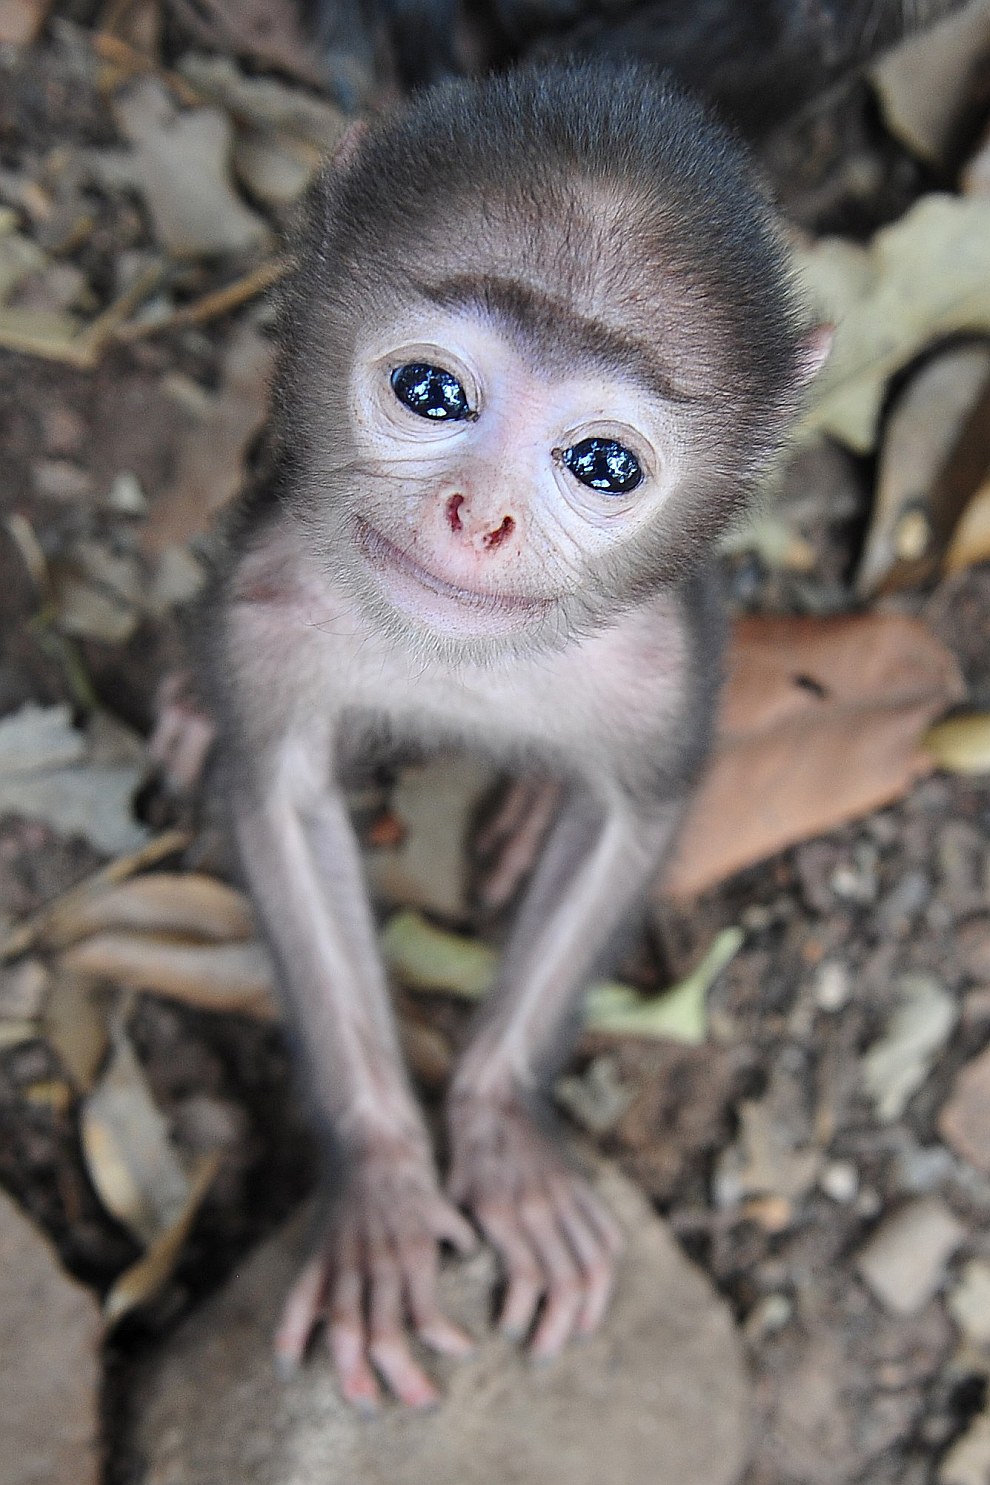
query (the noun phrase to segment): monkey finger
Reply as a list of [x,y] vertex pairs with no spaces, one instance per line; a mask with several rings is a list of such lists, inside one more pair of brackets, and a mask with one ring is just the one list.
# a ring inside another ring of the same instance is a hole
[[584,1304],[584,1288],[576,1259],[563,1236],[557,1213],[551,1201],[541,1201],[523,1204],[520,1210],[520,1221],[544,1268],[546,1283],[543,1311],[530,1346],[530,1352],[534,1359],[543,1360],[557,1355],[572,1335]]
[[614,1281],[614,1262],[612,1254],[607,1250],[600,1236],[592,1227],[570,1191],[558,1204],[558,1219],[565,1236],[579,1263],[583,1286],[583,1299],[575,1327],[575,1334],[588,1335],[598,1327],[607,1307]]
[[312,1331],[322,1316],[327,1280],[327,1270],[325,1257],[321,1254],[312,1259],[304,1268],[291,1288],[284,1305],[274,1344],[276,1366],[281,1376],[290,1377],[301,1363]]
[[420,1408],[435,1404],[439,1395],[436,1388],[412,1356],[408,1338],[403,1330],[402,1299],[402,1276],[395,1254],[379,1247],[372,1257],[368,1299],[369,1317],[369,1334],[368,1355],[375,1368],[399,1401],[411,1407]]
[[444,1316],[439,1307],[436,1294],[438,1270],[437,1250],[432,1243],[426,1244],[410,1244],[401,1254],[406,1294],[410,1313],[417,1335],[425,1344],[438,1353],[461,1357],[469,1355],[474,1349],[474,1343],[468,1335]]
[[544,1276],[536,1256],[514,1217],[502,1208],[489,1207],[478,1210],[478,1219],[486,1236],[501,1258],[507,1282],[507,1289],[498,1322],[501,1332],[512,1339],[521,1339],[529,1330],[545,1287]]
[[380,1398],[378,1385],[367,1357],[367,1338],[362,1309],[364,1278],[358,1267],[349,1263],[338,1275],[333,1288],[327,1325],[327,1340],[341,1393],[345,1400],[360,1411],[368,1413],[377,1410]]
[[584,1180],[578,1180],[572,1184],[573,1196],[594,1230],[600,1237],[608,1253],[614,1258],[619,1258],[625,1247],[625,1236],[612,1214],[598,1198]]

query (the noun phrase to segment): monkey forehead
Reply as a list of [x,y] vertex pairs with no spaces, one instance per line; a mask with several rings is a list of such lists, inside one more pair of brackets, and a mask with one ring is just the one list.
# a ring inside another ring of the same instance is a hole
[[425,302],[444,311],[472,315],[488,321],[547,372],[558,377],[570,374],[575,368],[598,370],[636,382],[660,401],[679,403],[706,402],[712,395],[708,384],[693,377],[683,365],[665,361],[661,347],[582,311],[578,307],[543,288],[508,278],[466,273],[440,278],[416,286]]

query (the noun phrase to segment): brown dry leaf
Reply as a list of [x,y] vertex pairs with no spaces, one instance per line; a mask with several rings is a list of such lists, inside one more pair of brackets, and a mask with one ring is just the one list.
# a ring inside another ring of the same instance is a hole
[[144,197],[153,220],[156,239],[166,252],[179,258],[242,252],[271,246],[272,234],[266,222],[240,199],[232,184],[230,161],[234,138],[233,126],[226,113],[213,107],[179,110],[162,80],[148,75],[120,91],[114,103],[115,120],[131,151],[93,150],[89,156],[90,169],[107,185],[137,188]]
[[180,936],[209,941],[248,940],[255,935],[255,922],[247,897],[213,878],[197,873],[159,873],[138,876],[119,885],[111,884],[68,905],[43,939],[46,947],[61,949],[93,934],[118,930]]
[[106,1053],[109,1039],[108,1017],[109,999],[104,988],[63,972],[56,975],[45,1008],[42,1033],[55,1052],[76,1088],[85,1092],[92,1088]]
[[954,572],[990,560],[990,479],[982,485],[968,505],[953,535],[945,560],[946,571]]
[[105,1300],[104,1314],[108,1324],[114,1325],[126,1314],[155,1297],[169,1279],[181,1254],[190,1229],[221,1162],[221,1153],[215,1152],[200,1158],[191,1180],[185,1206],[171,1226],[154,1241],[143,1256],[118,1277]]
[[266,950],[260,942],[210,944],[182,942],[146,933],[100,933],[68,949],[62,957],[61,964],[72,973],[178,999],[202,1009],[238,1012],[267,1019],[275,1017],[273,968]]
[[[910,380],[897,400],[887,424],[878,467],[876,493],[870,526],[856,578],[856,591],[861,595],[872,595],[898,566],[933,559],[960,514],[954,507],[961,493],[942,477],[975,412],[981,424],[985,422],[986,389],[990,386],[990,344],[981,342],[949,349],[929,360]],[[981,476],[978,467],[973,467],[976,481]]]
[[[100,897],[110,886],[124,881],[136,873],[182,851],[189,844],[190,836],[182,831],[173,830],[154,837],[136,851],[118,857],[43,907],[0,940],[0,962],[11,960],[37,947],[44,948],[60,941],[63,921],[72,921],[82,911],[91,898]],[[57,735],[52,741],[57,747],[59,740]]]
[[147,552],[159,555],[172,545],[182,545],[208,529],[217,512],[232,499],[242,485],[244,457],[251,442],[264,423],[267,414],[269,378],[273,361],[273,347],[252,326],[243,326],[228,348],[223,389],[210,403],[198,427],[194,428],[180,449],[178,469],[174,481],[156,500],[142,538]]
[[4,1193],[0,1192],[0,1391],[3,1420],[3,1461],[0,1472],[5,1485],[97,1485],[102,1473],[100,1457],[100,1341],[103,1328],[93,1294],[65,1273],[53,1248]]
[[104,1205],[147,1248],[180,1221],[189,1200],[190,1181],[169,1138],[167,1122],[155,1104],[143,1070],[122,1027],[113,1030],[113,1056],[101,1080],[82,1104],[81,1137],[87,1170]]
[[714,761],[688,813],[674,858],[662,879],[665,894],[691,896],[743,867],[895,799],[935,765],[920,743],[927,726],[965,693],[955,657],[920,622],[897,615],[872,614],[824,620],[807,618],[744,619],[735,626]]
[[990,59],[990,0],[972,0],[937,25],[928,27],[890,51],[873,69],[873,80],[878,90],[885,120],[892,133],[924,159],[942,164],[951,151],[980,91],[980,73]]
[[856,451],[867,452],[873,448],[880,413],[890,379],[939,337],[990,331],[990,201],[976,196],[966,198],[934,193],[920,198],[899,220],[877,232],[866,248],[839,238],[823,238],[811,246],[797,250],[796,257],[808,297],[818,312],[836,324],[833,347],[799,430],[804,437],[818,430],[830,433]]

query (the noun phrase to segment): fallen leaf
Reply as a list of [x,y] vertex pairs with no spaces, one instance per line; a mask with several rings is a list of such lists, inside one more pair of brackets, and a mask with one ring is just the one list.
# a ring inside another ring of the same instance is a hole
[[484,760],[463,756],[440,757],[425,766],[406,768],[391,795],[391,808],[403,828],[400,839],[393,845],[384,845],[366,853],[366,867],[374,894],[390,904],[421,907],[446,917],[459,918],[465,911],[468,880],[467,835],[483,796],[490,790],[496,776],[492,766]]
[[974,0],[937,24],[928,26],[887,53],[872,69],[872,78],[879,94],[884,119],[890,131],[920,157],[931,162],[945,163],[979,92],[980,73],[990,59],[990,3],[986,0]]
[[94,1295],[64,1272],[53,1246],[0,1191],[0,1392],[3,1398],[3,1483],[9,1485],[96,1485],[102,1477],[100,1412],[102,1324]]
[[746,618],[735,624],[714,758],[689,810],[672,859],[661,879],[662,892],[679,897],[693,896],[736,870],[896,799],[935,765],[920,743],[930,722],[963,697],[963,682],[955,658],[919,621],[896,615],[872,614],[834,618]]
[[348,117],[323,98],[270,76],[249,76],[240,71],[230,56],[193,53],[181,58],[178,64],[179,74],[188,80],[199,94],[217,103],[241,123],[250,123],[258,131],[291,135],[314,146],[322,156],[331,153],[348,127]]
[[[589,987],[585,1000],[584,1023],[587,1030],[607,1034],[663,1038],[694,1045],[705,1039],[704,997],[715,977],[737,951],[742,937],[738,929],[728,929],[719,934],[700,965],[684,980],[656,997],[643,997],[631,987],[615,981],[597,982]],[[432,992],[444,991],[473,1001],[481,998],[494,980],[499,959],[495,950],[477,940],[436,928],[415,911],[407,910],[393,915],[383,931],[381,943],[384,960],[400,981],[410,989]]]
[[939,535],[949,536],[959,511],[939,511],[934,497],[946,488],[938,482],[972,411],[990,379],[990,345],[981,343],[953,348],[933,357],[912,377],[898,397],[887,422],[877,470],[876,494],[869,528],[855,582],[856,591],[864,597],[874,593],[898,563],[915,564],[934,555]]
[[865,249],[832,237],[796,251],[798,268],[809,300],[836,328],[831,354],[815,385],[815,394],[799,429],[805,436],[822,429],[863,454],[874,447],[879,415],[890,378],[940,336],[990,331],[990,200],[931,194],[922,198],[892,226],[881,229]]
[[289,135],[275,135],[255,131],[240,133],[234,147],[233,166],[237,176],[243,183],[252,197],[272,208],[287,208],[300,199],[321,164],[322,156],[314,147]]
[[208,944],[178,942],[165,937],[136,933],[100,933],[73,946],[62,955],[61,964],[72,974],[106,980],[132,989],[148,991],[184,1001],[201,1009],[238,1012],[267,1019],[277,1015],[273,997],[274,974],[268,952],[260,942]]
[[736,1146],[729,1152],[731,1160],[722,1164],[732,1172],[733,1183],[739,1195],[776,1197],[785,1200],[788,1222],[793,1202],[805,1194],[814,1185],[822,1160],[821,1151],[815,1148],[798,1148],[793,1132],[779,1119],[768,1101],[742,1100],[738,1109],[740,1132]]
[[119,856],[43,907],[0,939],[0,962],[13,959],[36,947],[43,948],[58,941],[63,919],[72,920],[83,910],[90,897],[100,897],[110,886],[126,880],[134,874],[180,852],[189,844],[190,838],[187,832],[172,830],[151,838],[134,851]]
[[250,444],[265,422],[268,408],[268,386],[274,355],[273,345],[248,324],[240,328],[227,350],[222,391],[208,403],[199,425],[193,428],[181,446],[175,480],[156,500],[144,530],[143,543],[148,552],[160,555],[171,545],[183,545],[209,528],[216,515],[237,493],[243,481],[243,462]]
[[108,854],[134,849],[148,834],[133,817],[132,800],[143,772],[139,765],[89,762],[86,738],[72,727],[69,706],[42,708],[29,704],[0,723],[0,813],[41,820],[64,835],[79,834]]
[[962,1436],[955,1441],[939,1465],[938,1472],[938,1485],[985,1485],[990,1478],[990,1411],[984,1410],[971,1420]]
[[104,1314],[108,1325],[115,1325],[128,1313],[146,1303],[161,1291],[174,1271],[197,1213],[221,1163],[221,1155],[218,1151],[200,1158],[191,1180],[185,1205],[173,1223],[152,1242],[144,1255],[119,1276],[108,1293],[104,1305]]
[[925,734],[922,744],[940,768],[953,773],[978,775],[990,772],[990,713],[974,713],[952,717],[936,725]]
[[234,139],[233,126],[225,113],[215,108],[178,109],[163,81],[148,75],[121,90],[114,103],[115,122],[131,147],[130,152],[92,150],[87,158],[91,171],[106,185],[139,189],[152,217],[156,239],[168,254],[178,258],[209,256],[270,247],[273,238],[267,223],[239,198],[232,185],[230,165]]
[[990,560],[990,479],[975,494],[964,512],[954,533],[945,558],[944,566],[950,573]]
[[119,884],[109,883],[67,905],[43,938],[46,948],[61,949],[95,933],[120,931],[182,936],[208,941],[246,940],[255,937],[255,919],[247,897],[214,878],[197,873],[183,873],[148,873]]
[[930,976],[912,975],[903,977],[896,987],[899,1003],[881,1038],[868,1049],[861,1062],[863,1084],[875,1105],[880,1122],[889,1123],[901,1116],[912,1096],[925,1082],[935,1059],[948,1040],[957,1019],[955,998],[940,984]]
[[113,1028],[113,1055],[102,1078],[83,1102],[81,1114],[81,1141],[89,1175],[105,1207],[132,1232],[142,1246],[148,1247],[180,1221],[187,1208],[191,1183],[169,1138],[167,1122],[155,1104],[143,1070],[122,1027]]
[[957,1155],[981,1171],[990,1174],[990,1049],[966,1063],[957,1076],[951,1092],[939,1115],[938,1125],[941,1135]]
[[71,1079],[76,1089],[86,1093],[92,1088],[104,1059],[109,1041],[108,1015],[110,1002],[104,987],[77,979],[64,971],[56,975],[46,1002],[42,1027],[42,1033]]

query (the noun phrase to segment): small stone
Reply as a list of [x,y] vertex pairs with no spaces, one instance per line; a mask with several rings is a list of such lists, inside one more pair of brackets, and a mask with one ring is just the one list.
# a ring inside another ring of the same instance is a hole
[[894,1167],[894,1177],[900,1191],[915,1195],[928,1194],[941,1184],[953,1170],[953,1156],[943,1145],[918,1146],[912,1139],[898,1151]]
[[39,497],[66,502],[89,499],[93,493],[93,483],[88,472],[73,462],[63,459],[40,459],[33,464],[31,473],[35,492]]
[[938,1127],[944,1139],[959,1156],[984,1173],[990,1173],[990,1047],[962,1068],[956,1079],[951,1093],[939,1116]]
[[954,1320],[968,1340],[979,1346],[990,1346],[990,1264],[986,1260],[972,1259],[964,1266],[960,1279],[948,1297],[948,1308]]
[[855,1263],[859,1272],[878,1300],[892,1313],[906,1316],[919,1313],[942,1285],[946,1262],[965,1239],[965,1228],[938,1197],[923,1197],[911,1201],[883,1223],[860,1251]]
[[854,1200],[859,1191],[859,1174],[854,1164],[849,1161],[834,1161],[826,1165],[819,1176],[819,1184],[824,1193],[837,1203],[848,1204]]
[[129,471],[122,471],[115,476],[107,496],[107,503],[111,508],[124,514],[141,515],[148,510],[148,499],[136,475]]
[[828,1013],[834,1013],[842,1009],[847,1003],[851,994],[851,979],[848,966],[838,960],[824,960],[815,974],[814,989],[815,1001],[820,1009]]

